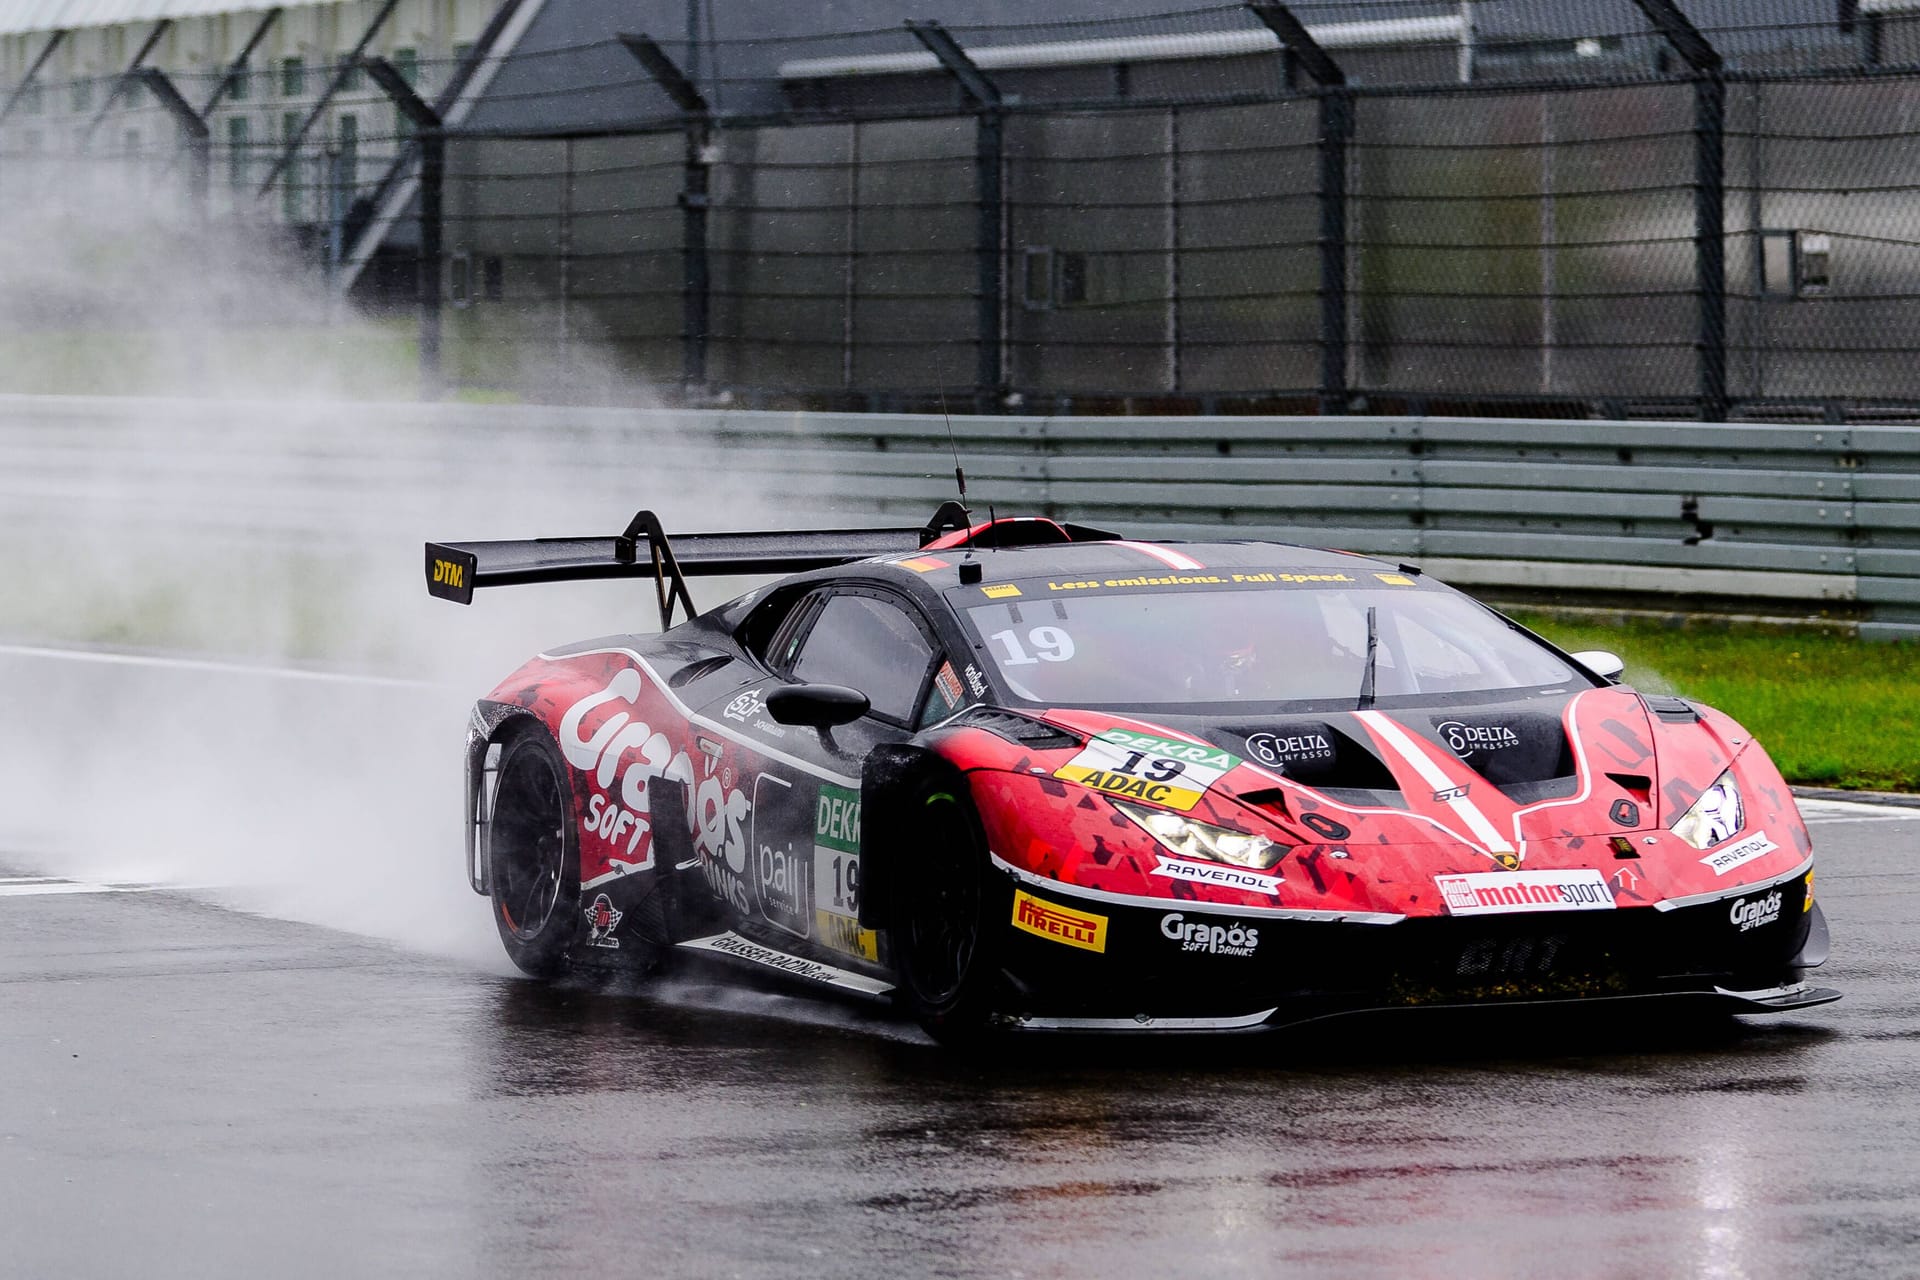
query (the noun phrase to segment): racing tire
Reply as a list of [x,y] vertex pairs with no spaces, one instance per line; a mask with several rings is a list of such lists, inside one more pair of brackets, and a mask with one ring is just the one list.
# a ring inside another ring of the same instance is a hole
[[996,1033],[997,1002],[1002,993],[999,926],[1011,913],[1010,884],[992,870],[980,821],[961,778],[955,777],[923,783],[910,806],[917,839],[905,843],[893,864],[892,937],[900,1001],[935,1040],[950,1046],[976,1046]]
[[487,873],[494,918],[508,956],[520,970],[534,977],[551,977],[563,972],[583,926],[579,903],[579,854],[566,766],[555,743],[543,728],[529,727],[517,730],[504,741],[499,761],[489,836]]

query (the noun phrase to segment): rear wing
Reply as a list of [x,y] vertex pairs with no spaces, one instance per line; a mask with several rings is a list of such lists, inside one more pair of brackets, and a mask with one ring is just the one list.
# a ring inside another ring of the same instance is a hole
[[477,588],[605,578],[653,578],[664,628],[669,627],[676,603],[691,618],[694,610],[685,577],[754,574],[782,575],[845,564],[875,556],[911,553],[951,528],[965,528],[966,513],[953,503],[945,504],[926,528],[689,534],[669,540],[657,517],[649,510],[638,511],[623,533],[615,536],[552,538],[425,544],[425,572],[430,595],[469,605]]

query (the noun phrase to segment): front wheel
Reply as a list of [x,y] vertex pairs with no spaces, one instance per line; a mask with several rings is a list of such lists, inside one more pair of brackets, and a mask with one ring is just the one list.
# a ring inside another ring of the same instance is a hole
[[505,948],[516,967],[535,977],[551,977],[563,971],[580,926],[579,897],[579,855],[573,826],[567,770],[556,745],[542,728],[525,728],[506,739],[498,764],[488,846],[488,876],[495,921]]
[[1010,911],[1011,897],[1006,882],[992,872],[980,823],[961,778],[924,784],[913,807],[915,831],[905,840],[894,866],[893,938],[901,1001],[934,1038],[946,1044],[973,1043],[992,1032],[997,998],[1002,994],[998,956],[1000,931]]

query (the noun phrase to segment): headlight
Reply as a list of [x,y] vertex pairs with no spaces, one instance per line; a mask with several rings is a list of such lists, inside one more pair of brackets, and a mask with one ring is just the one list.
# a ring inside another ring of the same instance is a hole
[[1277,844],[1266,836],[1233,831],[1197,821],[1172,812],[1143,808],[1115,800],[1109,800],[1120,813],[1145,831],[1164,848],[1178,856],[1210,860],[1256,870],[1269,870],[1289,851],[1287,846]]
[[1694,848],[1704,851],[1720,844],[1739,832],[1744,824],[1742,801],[1733,775],[1730,769],[1721,775],[1672,826],[1672,831]]

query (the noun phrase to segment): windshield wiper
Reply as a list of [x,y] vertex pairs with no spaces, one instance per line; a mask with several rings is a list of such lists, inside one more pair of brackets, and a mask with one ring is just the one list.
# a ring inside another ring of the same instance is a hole
[[1376,672],[1376,657],[1378,644],[1377,607],[1369,606],[1366,611],[1367,630],[1364,671],[1356,710],[1366,710],[1372,708],[1375,700]]

